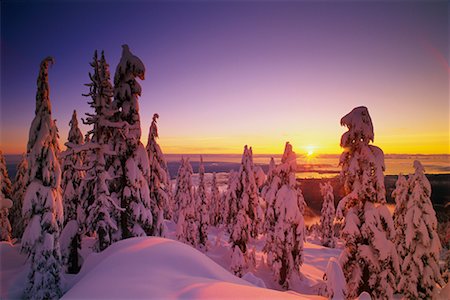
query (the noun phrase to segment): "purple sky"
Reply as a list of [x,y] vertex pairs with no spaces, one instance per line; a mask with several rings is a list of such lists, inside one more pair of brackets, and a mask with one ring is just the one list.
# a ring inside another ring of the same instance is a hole
[[70,115],[75,108],[80,116],[91,111],[81,94],[87,91],[89,64],[95,49],[104,50],[113,74],[121,52],[121,45],[127,43],[134,54],[140,57],[147,67],[146,81],[141,82],[143,92],[140,103],[144,144],[153,113],[159,113],[160,142],[165,153],[240,153],[244,144],[252,144],[255,153],[280,153],[288,139],[299,153],[312,148],[321,153],[336,153],[340,151],[339,140],[344,129],[339,126],[339,119],[357,105],[367,105],[375,126],[375,143],[388,153],[449,153],[449,46],[448,7],[446,1],[422,2],[401,1],[376,3],[294,1],[284,2],[229,2],[207,1],[188,2],[102,1],[38,2],[31,5],[25,2],[1,1],[1,149],[8,154],[25,151],[29,127],[33,118],[38,67],[42,58],[52,54],[57,61],[50,71],[51,100],[62,143],[66,140]]

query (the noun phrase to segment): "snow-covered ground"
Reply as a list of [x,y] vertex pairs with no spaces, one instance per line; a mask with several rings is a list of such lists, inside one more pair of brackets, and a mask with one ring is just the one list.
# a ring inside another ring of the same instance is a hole
[[[83,242],[83,254],[85,262],[79,274],[75,275],[65,275],[64,281],[65,287],[64,299],[136,299],[140,298],[169,299],[206,299],[229,298],[240,299],[244,298],[271,299],[325,299],[317,295],[318,290],[323,284],[322,278],[329,259],[338,256],[341,250],[326,248],[309,242],[305,242],[304,255],[305,261],[301,268],[302,278],[297,279],[290,291],[284,291],[272,277],[271,269],[266,264],[266,257],[262,250],[264,238],[251,241],[249,249],[255,249],[256,263],[242,279],[231,274],[229,270],[230,260],[230,248],[228,244],[228,235],[224,229],[211,227],[209,233],[209,249],[204,253],[175,240],[175,224],[167,221],[168,239],[152,237],[135,238],[117,242],[101,253],[93,253],[90,249],[93,243],[92,238],[86,238]],[[20,298],[26,280],[28,264],[25,256],[19,253],[19,245],[0,242],[1,266],[0,276],[1,280],[1,299]]]

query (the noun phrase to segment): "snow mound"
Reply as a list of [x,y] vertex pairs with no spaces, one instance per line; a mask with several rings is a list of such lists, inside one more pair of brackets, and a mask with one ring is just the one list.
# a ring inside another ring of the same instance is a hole
[[233,275],[206,256],[192,247],[176,241],[154,237],[142,237],[123,240],[112,245],[103,252],[90,255],[75,281],[79,281],[64,295],[62,299],[150,299],[176,299],[180,298],[189,299],[210,299],[243,298],[250,299],[254,298],[263,299],[311,299],[315,297],[301,295],[296,293],[282,292],[260,288],[252,285],[246,281]]

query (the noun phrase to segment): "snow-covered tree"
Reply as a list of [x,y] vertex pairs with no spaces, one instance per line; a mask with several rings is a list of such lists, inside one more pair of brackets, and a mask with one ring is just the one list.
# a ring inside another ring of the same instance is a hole
[[[87,119],[82,121],[87,125],[91,125],[92,129],[87,133],[84,146],[78,147],[78,151],[84,151],[84,162],[83,167],[86,171],[86,175],[80,183],[79,192],[81,200],[77,218],[82,233],[96,233],[95,250],[100,251],[104,250],[116,239],[120,239],[118,232],[119,215],[122,210],[116,193],[110,192],[113,185],[113,177],[119,169],[120,163],[114,150],[113,137],[120,135],[112,120],[115,111],[111,108],[111,99],[113,95],[113,90],[110,80],[109,65],[107,64],[103,51],[100,60],[95,50],[93,60],[90,64],[94,70],[89,75],[91,82],[85,85],[89,87],[89,93],[83,95],[92,99],[88,104],[94,109],[94,113],[86,113]],[[108,160],[111,167],[112,176],[108,171]]]
[[281,286],[288,288],[293,278],[299,275],[301,265],[303,261],[304,221],[303,216],[300,210],[300,205],[304,200],[295,180],[296,164],[296,156],[291,144],[287,141],[280,165],[276,167],[272,161],[268,178],[271,182],[266,184],[265,195],[268,197],[266,215],[268,221],[266,222],[267,234],[266,244],[264,250],[268,256],[268,262],[272,267],[275,277]]
[[266,205],[265,209],[265,213],[264,232],[270,232],[274,230],[275,226],[275,213],[274,208],[276,197],[276,193],[280,187],[281,183],[280,179],[277,174],[276,169],[276,165],[273,157],[272,157],[269,164],[269,168],[265,184],[263,188],[261,193]]
[[197,200],[196,200],[198,212],[199,245],[200,246],[207,250],[208,230],[210,222],[209,218],[210,210],[209,200],[206,193],[206,189],[204,175],[205,171],[202,157],[200,157],[199,172],[199,185],[197,191]]
[[[77,215],[80,208],[80,198],[78,189],[85,172],[79,171],[83,164],[82,159],[82,154],[71,151],[74,148],[83,144],[83,136],[78,126],[78,121],[76,111],[74,110],[71,121],[69,123],[70,128],[66,145],[70,153],[70,154],[64,157],[62,164],[62,180],[61,184],[64,210],[64,227],[71,221],[77,222],[78,218]],[[63,259],[67,267],[68,272],[73,274],[78,272],[81,266],[79,262],[79,251],[81,248],[81,239],[79,233],[78,226],[76,231],[72,235],[72,239],[69,245],[67,245],[69,249],[63,249]]]
[[[64,225],[71,220],[77,220],[77,210],[79,206],[80,198],[79,200],[78,188],[80,185],[81,180],[83,176],[83,172],[78,170],[82,167],[82,161],[81,154],[72,151],[70,155],[65,156],[61,166],[63,171],[62,176],[61,186],[63,193],[64,221]],[[68,136],[68,140],[66,144],[68,149],[71,149],[82,144],[83,144],[83,136],[78,126],[78,123],[76,111],[74,111],[70,123],[69,121],[70,130]]]
[[437,222],[436,215],[431,202],[431,186],[424,173],[424,169],[421,163],[417,159],[414,163],[415,173],[410,176],[408,180],[410,194],[406,209],[406,213],[404,217],[406,255],[403,261],[401,269],[402,275],[400,278],[398,289],[408,299],[434,299],[437,292],[437,284],[443,284],[439,266],[439,255],[441,248],[440,241],[437,232]]
[[60,183],[61,185],[61,170],[58,158],[59,151],[58,140],[58,130],[51,114],[51,105],[49,97],[48,68],[53,62],[52,57],[48,57],[41,62],[37,84],[36,105],[35,116],[30,129],[27,149],[30,181],[25,194],[23,206],[23,217],[29,221],[22,237],[22,250],[29,254],[30,268],[24,298],[31,299],[53,299],[60,298],[62,294],[61,287],[61,260],[59,242],[59,237],[63,221],[63,210]]
[[149,186],[150,167],[147,153],[140,140],[141,136],[141,131],[138,100],[142,90],[136,78],[145,79],[145,67],[141,60],[130,52],[128,45],[122,45],[122,55],[114,76],[114,100],[112,104],[117,111],[116,116],[116,125],[121,125],[120,134],[116,139],[118,153],[121,166],[121,179],[118,186],[119,198],[121,201],[120,205],[124,210],[120,216],[120,226],[123,239],[131,237],[148,235],[152,234],[153,214],[152,216]]
[[325,183],[320,185],[320,189],[323,200],[322,208],[321,210],[320,227],[321,233],[320,231],[322,245],[328,247],[334,247],[335,245],[334,228],[334,224],[333,224],[335,216],[334,197],[333,191],[333,187],[331,185],[329,181]]
[[222,198],[217,185],[217,180],[216,173],[213,173],[211,188],[210,200],[211,208],[210,220],[212,225],[216,226],[223,223],[224,221],[223,217],[224,217],[223,213],[225,209],[224,207],[224,203],[222,200]]
[[400,262],[402,262],[406,255],[405,233],[406,227],[405,220],[406,210],[409,198],[409,188],[408,183],[405,177],[400,173],[396,182],[396,187],[392,193],[392,197],[394,198],[396,203],[394,212],[393,216],[394,222],[394,226],[396,231],[395,242],[397,251],[399,256]]
[[224,199],[224,208],[223,215],[224,221],[228,226],[231,232],[231,230],[237,215],[238,211],[238,197],[240,193],[240,184],[239,180],[238,173],[232,170],[231,170],[228,177],[227,188]]
[[23,154],[21,160],[18,165],[15,180],[12,186],[12,192],[13,206],[10,210],[9,214],[11,222],[12,232],[12,236],[18,239],[22,237],[27,221],[27,220],[22,219],[22,208],[24,196],[28,182],[28,164],[26,154]]
[[149,131],[148,142],[146,148],[150,165],[149,187],[150,191],[151,205],[153,216],[153,225],[154,231],[153,235],[161,236],[163,235],[162,228],[162,222],[164,218],[168,219],[172,219],[171,202],[171,190],[170,177],[165,158],[159,145],[156,140],[158,137],[157,119],[159,118],[159,114],[154,114]]
[[344,186],[346,195],[338,204],[337,215],[339,219],[345,214],[344,228],[342,230],[342,236],[345,241],[345,247],[339,259],[348,285],[347,292],[347,298],[356,298],[362,291],[367,291],[375,298],[385,298],[390,299],[396,289],[396,279],[399,272],[399,261],[394,242],[395,232],[392,218],[386,206],[384,180],[384,155],[381,149],[368,143],[374,140],[373,126],[367,107],[357,107],[341,119],[341,124],[347,127],[348,131],[343,134],[341,140],[341,145],[344,149],[340,159],[340,164],[342,168],[341,175],[344,180]]
[[178,171],[176,183],[176,189],[174,198],[176,205],[176,211],[178,215],[177,220],[177,232],[176,230],[177,239],[185,243],[190,244],[195,247],[197,247],[199,239],[198,234],[199,233],[197,224],[196,215],[195,198],[194,198],[192,182],[192,175],[193,171],[188,159],[182,158],[179,170]]
[[258,220],[258,209],[259,205],[258,187],[256,183],[253,159],[252,148],[245,145],[240,168],[238,175],[238,183],[236,184],[232,183],[228,188],[232,197],[228,201],[230,206],[228,219],[232,225],[239,210],[243,209],[250,220],[250,235],[253,237],[257,237],[258,233],[258,229],[262,220]]
[[12,207],[13,204],[11,199],[12,189],[11,182],[8,175],[6,167],[6,162],[4,157],[2,151],[0,151],[0,241],[6,241],[11,242],[11,225],[9,219],[9,211]]

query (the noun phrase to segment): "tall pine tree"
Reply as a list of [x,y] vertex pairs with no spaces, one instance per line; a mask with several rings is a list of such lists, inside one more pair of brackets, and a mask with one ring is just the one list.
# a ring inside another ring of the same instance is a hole
[[58,158],[59,153],[58,136],[58,130],[51,114],[51,105],[49,96],[48,69],[53,62],[52,57],[48,57],[41,62],[37,85],[35,117],[31,125],[27,149],[29,169],[30,183],[26,191],[23,206],[23,217],[29,221],[22,237],[22,250],[29,254],[30,264],[30,269],[24,295],[25,299],[56,299],[62,296],[61,284],[61,260],[59,244],[59,237],[63,221],[63,210],[60,183],[61,185],[61,170]]
[[9,219],[9,211],[13,205],[11,198],[12,190],[11,182],[8,175],[6,167],[6,162],[4,157],[2,151],[0,151],[0,241],[6,241],[11,242],[11,225]]
[[341,119],[341,124],[347,127],[348,131],[342,135],[341,145],[344,149],[340,159],[340,164],[342,168],[341,175],[344,180],[344,185],[346,196],[339,202],[337,214],[340,218],[345,214],[345,221],[342,236],[345,241],[345,248],[340,257],[340,261],[348,286],[347,297],[354,298],[364,291],[368,292],[375,298],[392,298],[393,294],[396,289],[396,278],[399,271],[399,262],[397,252],[394,243],[395,232],[391,215],[386,207],[384,179],[384,155],[381,149],[369,144],[374,138],[373,126],[367,107],[357,107]]
[[117,194],[112,192],[115,186],[114,177],[119,170],[118,156],[114,148],[113,137],[120,135],[116,126],[111,120],[114,116],[115,111],[112,107],[113,88],[110,81],[109,65],[107,63],[103,51],[99,60],[95,50],[93,60],[90,64],[94,71],[89,74],[91,82],[85,85],[89,87],[89,93],[83,95],[92,99],[88,104],[94,109],[94,113],[86,113],[87,117],[84,123],[93,127],[86,135],[87,140],[83,148],[85,152],[84,169],[86,169],[86,175],[83,179],[80,186],[81,207],[78,219],[84,233],[96,233],[95,250],[100,251],[104,250],[115,240],[121,238],[118,229],[119,216],[122,211]]
[[124,209],[120,215],[120,228],[123,239],[131,237],[150,235],[152,231],[153,218],[151,208],[151,202],[148,181],[149,183],[150,170],[147,152],[141,142],[141,131],[139,111],[138,98],[141,94],[142,89],[136,79],[145,80],[145,67],[141,60],[130,52],[128,45],[123,45],[121,58],[115,72],[114,81],[114,100],[112,104],[117,111],[115,120],[117,125],[122,125],[123,130],[119,130],[121,134],[116,137],[117,148],[122,172],[118,188],[119,196],[121,200],[120,206]]
[[146,148],[150,166],[149,184],[151,203],[151,207],[153,215],[153,235],[159,236],[163,236],[162,227],[162,222],[164,218],[168,219],[172,219],[171,201],[172,194],[171,190],[170,177],[165,158],[159,145],[156,140],[159,137],[157,125],[158,114],[154,114],[153,116],[151,125],[149,131],[148,142]]
[[441,246],[437,231],[437,222],[436,215],[431,202],[431,186],[424,173],[424,169],[421,163],[417,159],[414,163],[415,173],[409,176],[408,182],[410,193],[404,217],[405,229],[405,245],[406,255],[403,261],[401,269],[402,273],[399,284],[399,291],[403,293],[406,299],[432,299],[436,298],[437,290],[437,285],[443,284],[439,266],[439,257]]
[[192,182],[192,175],[193,171],[188,159],[182,158],[176,181],[176,190],[174,198],[176,205],[176,211],[178,215],[177,220],[177,232],[176,232],[178,240],[191,245],[197,248],[199,237],[196,216],[195,198],[194,197]]
[[208,230],[210,222],[209,213],[210,215],[210,209],[209,200],[206,193],[205,178],[205,171],[202,157],[200,157],[199,172],[199,184],[197,192],[197,201],[196,201],[199,213],[198,216],[199,241],[199,245],[205,249],[207,248],[208,234]]
[[23,154],[21,160],[18,165],[15,180],[12,187],[13,206],[9,212],[11,222],[12,230],[12,236],[20,240],[22,236],[28,220],[22,219],[22,209],[24,196],[28,182],[28,163],[27,159],[26,154]]
[[269,179],[272,182],[267,184],[266,195],[271,197],[266,215],[269,216],[269,221],[266,226],[267,230],[267,238],[264,250],[268,255],[268,262],[272,267],[276,279],[283,287],[288,288],[294,278],[299,276],[300,271],[300,267],[303,262],[304,220],[300,208],[300,204],[304,201],[303,196],[297,185],[295,174],[297,165],[296,162],[296,155],[292,148],[291,144],[287,141],[280,165],[275,167],[272,163]]
[[333,188],[329,182],[325,182],[324,184],[320,184],[320,189],[323,200],[321,212],[320,225],[320,229],[321,241],[323,246],[328,247],[334,248],[335,244],[334,230],[334,226],[333,221],[334,223],[335,214],[334,199]]

